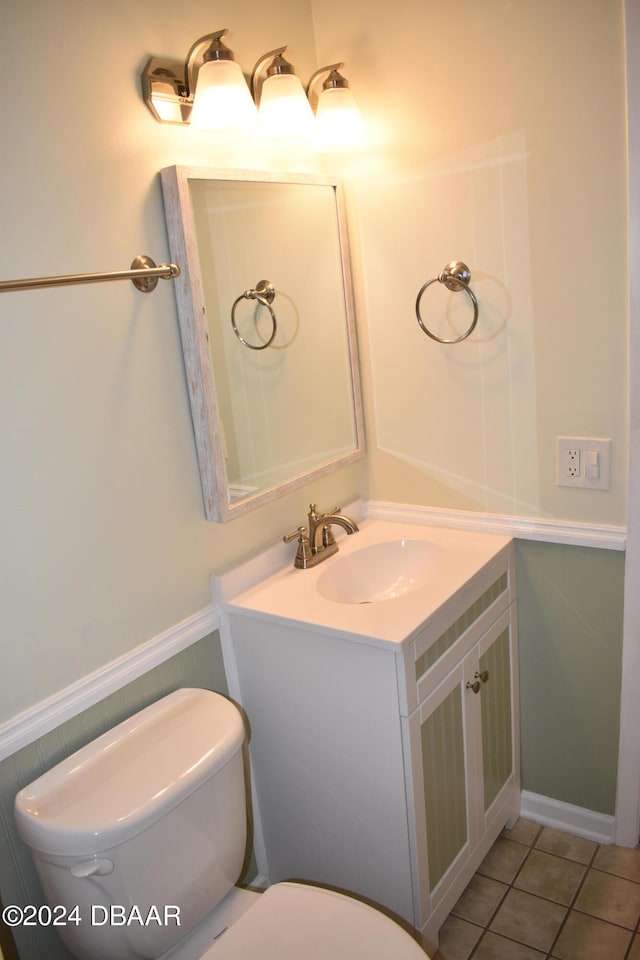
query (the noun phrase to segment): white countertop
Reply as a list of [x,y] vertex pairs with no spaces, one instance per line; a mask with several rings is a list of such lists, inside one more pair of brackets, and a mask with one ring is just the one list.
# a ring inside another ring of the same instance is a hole
[[[255,617],[267,617],[310,629],[348,636],[352,639],[387,647],[400,647],[433,617],[442,605],[478,571],[510,544],[511,538],[506,536],[374,519],[359,521],[360,531],[350,536],[333,526],[340,547],[339,552],[311,569],[301,570],[293,567],[296,545],[281,544],[214,580],[217,603],[231,613]],[[348,603],[327,599],[318,591],[318,581],[333,563],[372,544],[406,539],[426,541],[435,548],[436,559],[422,585],[399,597],[363,603]]]

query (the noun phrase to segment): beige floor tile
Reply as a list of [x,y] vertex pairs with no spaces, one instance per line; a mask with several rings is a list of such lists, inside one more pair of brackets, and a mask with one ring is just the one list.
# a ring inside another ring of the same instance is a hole
[[476,874],[472,879],[453,909],[452,914],[482,926],[487,926],[508,889],[507,885],[491,878]]
[[624,960],[631,937],[630,931],[595,918],[572,911],[569,915],[555,946],[552,956],[561,960]]
[[433,956],[433,960],[544,960],[547,956],[552,960],[640,960],[640,848],[631,849],[603,845],[519,818],[511,830],[504,829],[440,931],[440,948]]
[[573,900],[587,868],[582,864],[560,857],[552,855],[537,849],[533,849],[530,854],[515,881],[515,886],[530,893],[549,899],[568,906]]
[[513,888],[507,895],[490,926],[492,931],[542,951],[548,951],[552,944],[567,912],[565,907]]
[[544,827],[536,841],[535,846],[547,852],[586,864],[590,862],[598,846],[595,842],[579,837],[573,836],[549,827]]
[[623,877],[640,883],[640,848],[625,848],[612,845],[600,846],[593,864],[597,869]]
[[473,960],[543,960],[547,954],[487,931],[473,954]]
[[529,848],[521,844],[499,837],[478,869],[478,873],[509,884],[513,881],[525,858],[529,852]]
[[483,932],[482,928],[458,918],[449,916],[439,931],[439,948],[437,956],[439,960],[467,960]]
[[593,869],[590,869],[575,903],[575,909],[591,915],[631,929],[635,928],[640,916],[640,884]]
[[528,846],[532,846],[541,830],[540,824],[521,818],[517,820],[512,829],[505,828],[500,835],[504,838],[524,844]]

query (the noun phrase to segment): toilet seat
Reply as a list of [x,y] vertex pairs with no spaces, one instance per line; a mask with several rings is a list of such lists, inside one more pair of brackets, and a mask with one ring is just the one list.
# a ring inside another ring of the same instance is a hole
[[313,887],[300,883],[282,882],[270,886],[241,917],[221,935],[200,960],[301,960],[365,960],[428,960],[428,956],[411,936],[393,921],[368,905],[347,896],[319,887]]

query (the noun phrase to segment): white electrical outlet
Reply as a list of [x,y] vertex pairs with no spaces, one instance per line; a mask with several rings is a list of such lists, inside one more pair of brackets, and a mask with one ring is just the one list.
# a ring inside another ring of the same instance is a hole
[[568,478],[573,479],[580,476],[580,448],[572,446],[567,449],[565,453],[565,471]]
[[604,490],[609,489],[610,469],[610,438],[584,438],[556,437],[556,485]]

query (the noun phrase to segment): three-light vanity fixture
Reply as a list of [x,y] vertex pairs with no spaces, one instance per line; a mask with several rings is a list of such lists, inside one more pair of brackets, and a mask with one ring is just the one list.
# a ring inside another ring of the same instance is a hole
[[249,86],[232,52],[222,40],[229,31],[225,29],[200,37],[191,47],[185,62],[156,58],[149,59],[142,74],[142,89],[145,102],[156,119],[161,122],[188,124],[200,130],[240,132],[254,130],[264,139],[283,141],[313,141],[317,149],[326,150],[356,148],[364,142],[364,126],[348,82],[340,72],[343,63],[332,64],[315,71],[305,89],[290,63],[283,56],[286,46],[271,51],[260,58],[253,69]]

